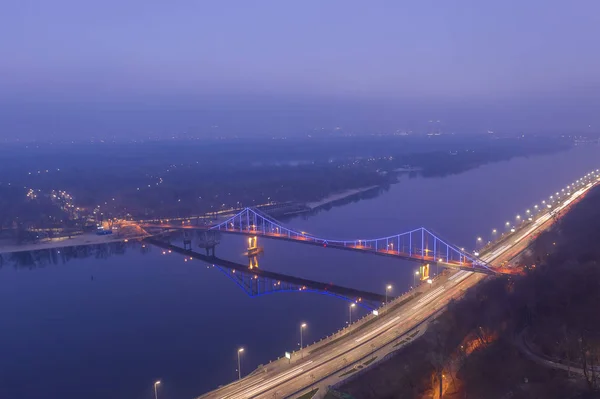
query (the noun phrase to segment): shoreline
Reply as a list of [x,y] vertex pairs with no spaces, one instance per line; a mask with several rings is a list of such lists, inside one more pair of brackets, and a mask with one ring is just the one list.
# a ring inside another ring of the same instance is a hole
[[102,235],[90,234],[83,234],[69,238],[55,239],[50,241],[39,243],[30,243],[22,245],[14,244],[0,246],[0,255],[14,253],[53,249],[80,246],[94,245],[111,243],[145,238],[145,235],[135,236]]
[[367,187],[347,190],[334,194],[328,196],[319,201],[307,202],[305,205],[308,211],[311,211],[322,207],[328,205],[337,201],[346,199],[351,197],[380,187],[377,185]]

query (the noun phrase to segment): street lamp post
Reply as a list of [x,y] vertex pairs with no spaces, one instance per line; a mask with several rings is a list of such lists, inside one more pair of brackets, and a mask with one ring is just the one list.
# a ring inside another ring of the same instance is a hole
[[238,380],[241,380],[241,364],[240,355],[244,350],[244,348],[239,348],[237,352],[238,366]]
[[302,323],[300,327],[300,348],[301,356],[303,359],[303,330],[306,326],[306,323]]
[[413,275],[413,287],[416,287],[416,276],[421,274],[420,273],[417,269]]
[[386,287],[385,296],[385,301],[386,305],[388,301],[388,291],[392,289],[392,286],[391,285],[387,285]]
[[154,383],[154,389],[155,399],[158,399],[157,392],[157,387],[161,382],[162,381],[158,380]]
[[349,326],[351,325],[352,319],[352,311],[355,306],[356,306],[355,303],[351,303],[349,307]]

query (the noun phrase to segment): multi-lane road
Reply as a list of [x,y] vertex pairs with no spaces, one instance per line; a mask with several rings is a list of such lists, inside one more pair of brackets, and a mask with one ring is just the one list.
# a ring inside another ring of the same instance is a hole
[[[304,349],[303,357],[296,355],[289,361],[284,358],[270,363],[263,368],[240,380],[203,395],[200,399],[214,399],[280,398],[297,396],[313,387],[330,385],[343,379],[342,373],[355,365],[361,364],[375,352],[381,355],[393,351],[397,343],[424,329],[433,316],[445,307],[450,300],[461,296],[464,291],[489,276],[462,270],[442,275],[431,284],[424,284],[417,289],[418,294],[414,298],[399,305],[402,297],[380,309],[378,316],[372,315],[367,317],[376,319],[361,327],[365,320],[347,328],[346,333],[334,342],[321,342]],[[565,193],[562,200],[538,215],[506,238],[487,248],[480,258],[493,265],[499,265],[520,253],[529,245],[530,239],[549,227],[552,223],[555,216],[565,210],[592,187],[600,182],[600,178],[594,176],[573,188],[573,193]]]

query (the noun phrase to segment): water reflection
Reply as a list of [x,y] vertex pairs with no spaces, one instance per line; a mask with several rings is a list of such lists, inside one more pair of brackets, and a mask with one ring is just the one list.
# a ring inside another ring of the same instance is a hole
[[257,275],[256,271],[244,271],[213,265],[241,288],[249,297],[257,297],[269,294],[278,293],[287,293],[310,292],[339,298],[352,303],[356,303],[360,306],[368,310],[372,310],[377,307],[376,302],[360,299],[359,300],[342,295],[329,290],[322,290],[305,285],[301,285],[286,281]]
[[0,266],[11,265],[17,268],[31,268],[42,267],[46,265],[51,265],[64,264],[72,260],[91,258],[100,259],[107,259],[112,256],[121,255],[125,255],[128,250],[136,250],[142,253],[146,253],[150,251],[150,246],[140,241],[130,241],[128,242],[114,242],[103,244],[86,245],[54,248],[40,250],[15,252],[7,254],[0,254]]
[[[368,310],[374,310],[383,300],[383,296],[379,294],[347,288],[258,269],[258,256],[248,256],[248,266],[214,257],[210,257],[188,250],[170,244],[170,240],[164,241],[153,240],[149,242],[141,241],[115,242],[101,244],[65,247],[32,251],[25,251],[6,254],[0,254],[0,266],[11,265],[15,268],[25,268],[32,269],[52,265],[65,264],[70,261],[89,258],[102,259],[107,259],[113,256],[121,256],[133,251],[143,254],[149,253],[153,246],[160,247],[163,254],[174,252],[184,256],[184,260],[198,259],[211,265],[223,273],[228,279],[232,281],[250,297],[257,297],[274,293],[311,292],[335,297],[349,302],[353,302]],[[179,234],[168,237],[174,240],[180,239]]]
[[[204,255],[193,251],[195,239],[202,234],[187,231],[182,233],[174,233],[161,239],[151,238],[145,240],[153,245],[162,248],[165,255],[173,252],[183,255],[186,260],[198,259],[210,264],[219,269],[246,292],[250,296],[258,296],[278,292],[314,292],[337,297],[347,301],[354,302],[366,309],[371,310],[379,306],[385,299],[384,295],[379,294],[301,278],[265,270],[258,269],[258,255],[248,255],[248,266],[216,257]],[[178,242],[183,238],[183,248],[171,243]]]

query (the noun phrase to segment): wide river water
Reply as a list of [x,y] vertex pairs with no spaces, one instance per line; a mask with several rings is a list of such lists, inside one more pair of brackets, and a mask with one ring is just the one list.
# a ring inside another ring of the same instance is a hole
[[[237,377],[237,349],[243,346],[242,373],[248,373],[258,366],[298,348],[300,323],[305,322],[304,343],[310,343],[343,327],[349,317],[348,303],[341,298],[309,292],[285,292],[251,297],[221,270],[196,260],[188,261],[176,253],[164,255],[161,249],[136,245],[112,256],[79,258],[27,267],[15,267],[15,258],[5,257],[0,273],[0,398],[21,399],[55,398],[66,399],[150,399],[154,396],[153,381],[160,379],[159,399],[190,399]],[[362,200],[304,217],[297,217],[285,223],[297,229],[328,238],[370,238],[390,235],[422,226],[432,229],[456,245],[472,249],[477,245],[476,238],[491,239],[494,227],[501,232],[507,221],[514,222],[516,216],[593,169],[600,168],[600,145],[579,146],[564,152],[491,164],[457,175],[440,178],[405,178],[375,198]],[[387,284],[393,285],[389,295],[400,295],[412,285],[416,264],[390,258],[271,240],[261,240],[265,252],[259,259],[259,268],[314,280],[383,293]],[[216,255],[246,264],[244,237],[224,235]],[[367,310],[356,308],[352,318],[363,316]]]

